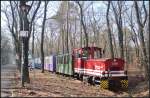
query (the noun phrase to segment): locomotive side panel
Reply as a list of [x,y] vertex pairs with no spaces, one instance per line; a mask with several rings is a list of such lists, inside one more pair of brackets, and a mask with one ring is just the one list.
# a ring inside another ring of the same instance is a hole
[[105,69],[105,64],[102,62],[96,61],[98,60],[90,59],[92,60],[87,60],[85,65],[84,68],[86,76],[87,75],[91,75],[89,76],[93,75],[91,76],[97,76],[101,77],[102,75],[102,73]]
[[75,72],[82,72],[81,65],[81,58],[76,58],[75,61]]

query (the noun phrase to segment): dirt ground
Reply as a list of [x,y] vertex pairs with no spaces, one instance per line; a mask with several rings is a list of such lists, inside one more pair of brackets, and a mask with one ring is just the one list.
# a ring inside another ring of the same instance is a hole
[[[25,85],[25,88],[21,88],[20,84],[19,73],[17,73],[16,88],[13,89],[13,97],[19,97],[23,96],[28,97],[97,97],[127,97],[131,96],[131,95],[136,97],[137,95],[139,98],[139,93],[140,95],[141,97],[146,96],[148,97],[149,95],[149,90],[145,90],[144,92],[141,91],[140,93],[138,91],[138,95],[135,91],[133,94],[131,92],[132,89],[128,91],[113,91],[102,89],[97,85],[98,86],[94,86],[86,84],[78,80],[76,80],[70,77],[66,77],[61,75],[58,75],[54,73],[49,72],[41,73],[41,70],[33,69],[35,70],[30,71],[30,79],[31,83]],[[143,94],[140,94],[141,92]],[[130,92],[129,94],[127,93]]]

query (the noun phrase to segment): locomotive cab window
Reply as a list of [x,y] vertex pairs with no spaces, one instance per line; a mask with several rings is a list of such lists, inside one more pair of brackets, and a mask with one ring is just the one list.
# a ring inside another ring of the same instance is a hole
[[81,58],[81,55],[79,51],[76,51],[75,54],[75,58]]
[[85,59],[89,58],[88,57],[88,51],[86,50],[84,50],[82,54],[82,58]]
[[101,58],[101,54],[99,50],[95,50],[94,53],[94,58],[96,59],[97,58]]

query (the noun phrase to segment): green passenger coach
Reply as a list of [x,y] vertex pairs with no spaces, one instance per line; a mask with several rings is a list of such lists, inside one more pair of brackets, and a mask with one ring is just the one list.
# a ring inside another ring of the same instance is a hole
[[57,55],[56,58],[56,72],[61,74],[68,75],[73,75],[73,71],[72,68],[73,70],[72,65],[72,55],[70,54],[64,54],[62,55]]

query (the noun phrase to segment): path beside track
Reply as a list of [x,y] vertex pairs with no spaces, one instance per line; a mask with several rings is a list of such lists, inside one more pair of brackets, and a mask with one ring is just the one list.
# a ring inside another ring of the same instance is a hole
[[6,65],[1,65],[1,97],[11,97],[12,95],[13,90],[14,86],[13,88],[15,81],[15,75],[17,71],[17,66],[14,64],[8,64]]

